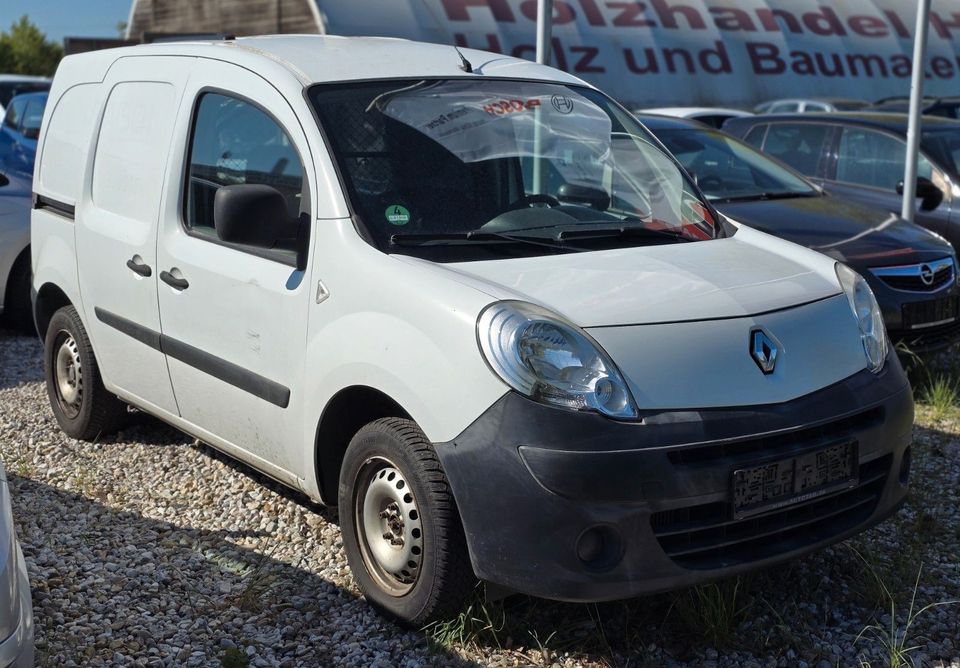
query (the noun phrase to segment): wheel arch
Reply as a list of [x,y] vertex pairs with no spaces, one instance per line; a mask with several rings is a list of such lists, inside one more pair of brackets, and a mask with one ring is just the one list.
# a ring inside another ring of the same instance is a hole
[[381,418],[392,417],[412,419],[411,415],[394,399],[380,390],[366,385],[354,385],[340,390],[329,400],[323,410],[317,425],[314,446],[314,463],[316,479],[322,502],[327,505],[336,505],[337,501],[340,471],[344,456],[351,439],[364,425]]
[[56,283],[46,282],[38,289],[35,297],[33,307],[35,324],[42,340],[45,336],[47,328],[54,313],[62,307],[70,305],[76,307],[64,291]]

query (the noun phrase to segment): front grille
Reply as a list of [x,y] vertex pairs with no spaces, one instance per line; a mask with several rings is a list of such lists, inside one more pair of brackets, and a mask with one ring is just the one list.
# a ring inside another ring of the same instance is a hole
[[774,450],[782,451],[786,454],[794,446],[800,445],[809,446],[841,440],[855,432],[866,429],[881,423],[884,418],[884,408],[876,407],[838,420],[813,427],[751,439],[703,446],[687,446],[676,449],[668,453],[669,460],[676,465],[711,465],[734,458],[732,463],[747,456],[763,452],[768,453]]
[[718,502],[654,513],[651,517],[651,526],[663,550],[678,566],[693,570],[718,569],[761,560],[829,539],[857,526],[871,516],[877,506],[891,467],[892,454],[861,465],[857,487],[807,501],[744,520],[734,520],[731,502]]
[[940,260],[920,264],[873,268],[869,270],[878,278],[892,288],[903,291],[922,292],[932,292],[950,284],[954,279],[954,266],[952,258]]

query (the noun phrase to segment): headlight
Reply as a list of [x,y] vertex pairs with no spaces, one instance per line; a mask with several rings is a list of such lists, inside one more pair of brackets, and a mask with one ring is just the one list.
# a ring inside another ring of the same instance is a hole
[[888,352],[888,340],[880,309],[875,297],[865,279],[844,264],[836,263],[836,272],[858,324],[864,351],[870,370],[876,373],[882,369]]
[[637,410],[626,384],[614,364],[594,340],[583,330],[542,308],[524,302],[509,301],[492,304],[481,313],[477,325],[480,348],[491,367],[510,387],[539,402],[576,410],[593,411],[615,418],[636,418]]

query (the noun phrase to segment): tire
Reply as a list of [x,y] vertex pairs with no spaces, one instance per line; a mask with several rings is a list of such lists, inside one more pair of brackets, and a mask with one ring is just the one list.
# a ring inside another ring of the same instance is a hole
[[30,295],[32,275],[29,250],[18,258],[13,266],[8,280],[4,304],[4,320],[12,327],[25,334],[36,335],[36,329],[33,319]]
[[440,462],[431,444],[413,421],[396,418],[384,418],[367,424],[351,439],[341,469],[338,500],[344,546],[355,581],[369,603],[380,612],[407,625],[419,627],[461,610],[476,585],[456,504]]
[[117,430],[126,412],[125,404],[104,388],[89,338],[74,306],[66,306],[55,312],[51,319],[44,338],[44,363],[47,392],[53,413],[63,431],[68,435],[79,440],[92,441]]

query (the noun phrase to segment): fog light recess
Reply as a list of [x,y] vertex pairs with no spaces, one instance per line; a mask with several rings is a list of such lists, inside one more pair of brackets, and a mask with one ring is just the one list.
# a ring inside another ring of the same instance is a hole
[[576,553],[578,558],[589,571],[602,571],[609,570],[621,560],[623,551],[622,539],[618,530],[610,525],[596,525],[586,529],[581,533],[576,542]]
[[909,481],[910,472],[912,460],[912,446],[908,446],[905,450],[902,456],[899,476],[899,480],[902,485],[907,485]]

